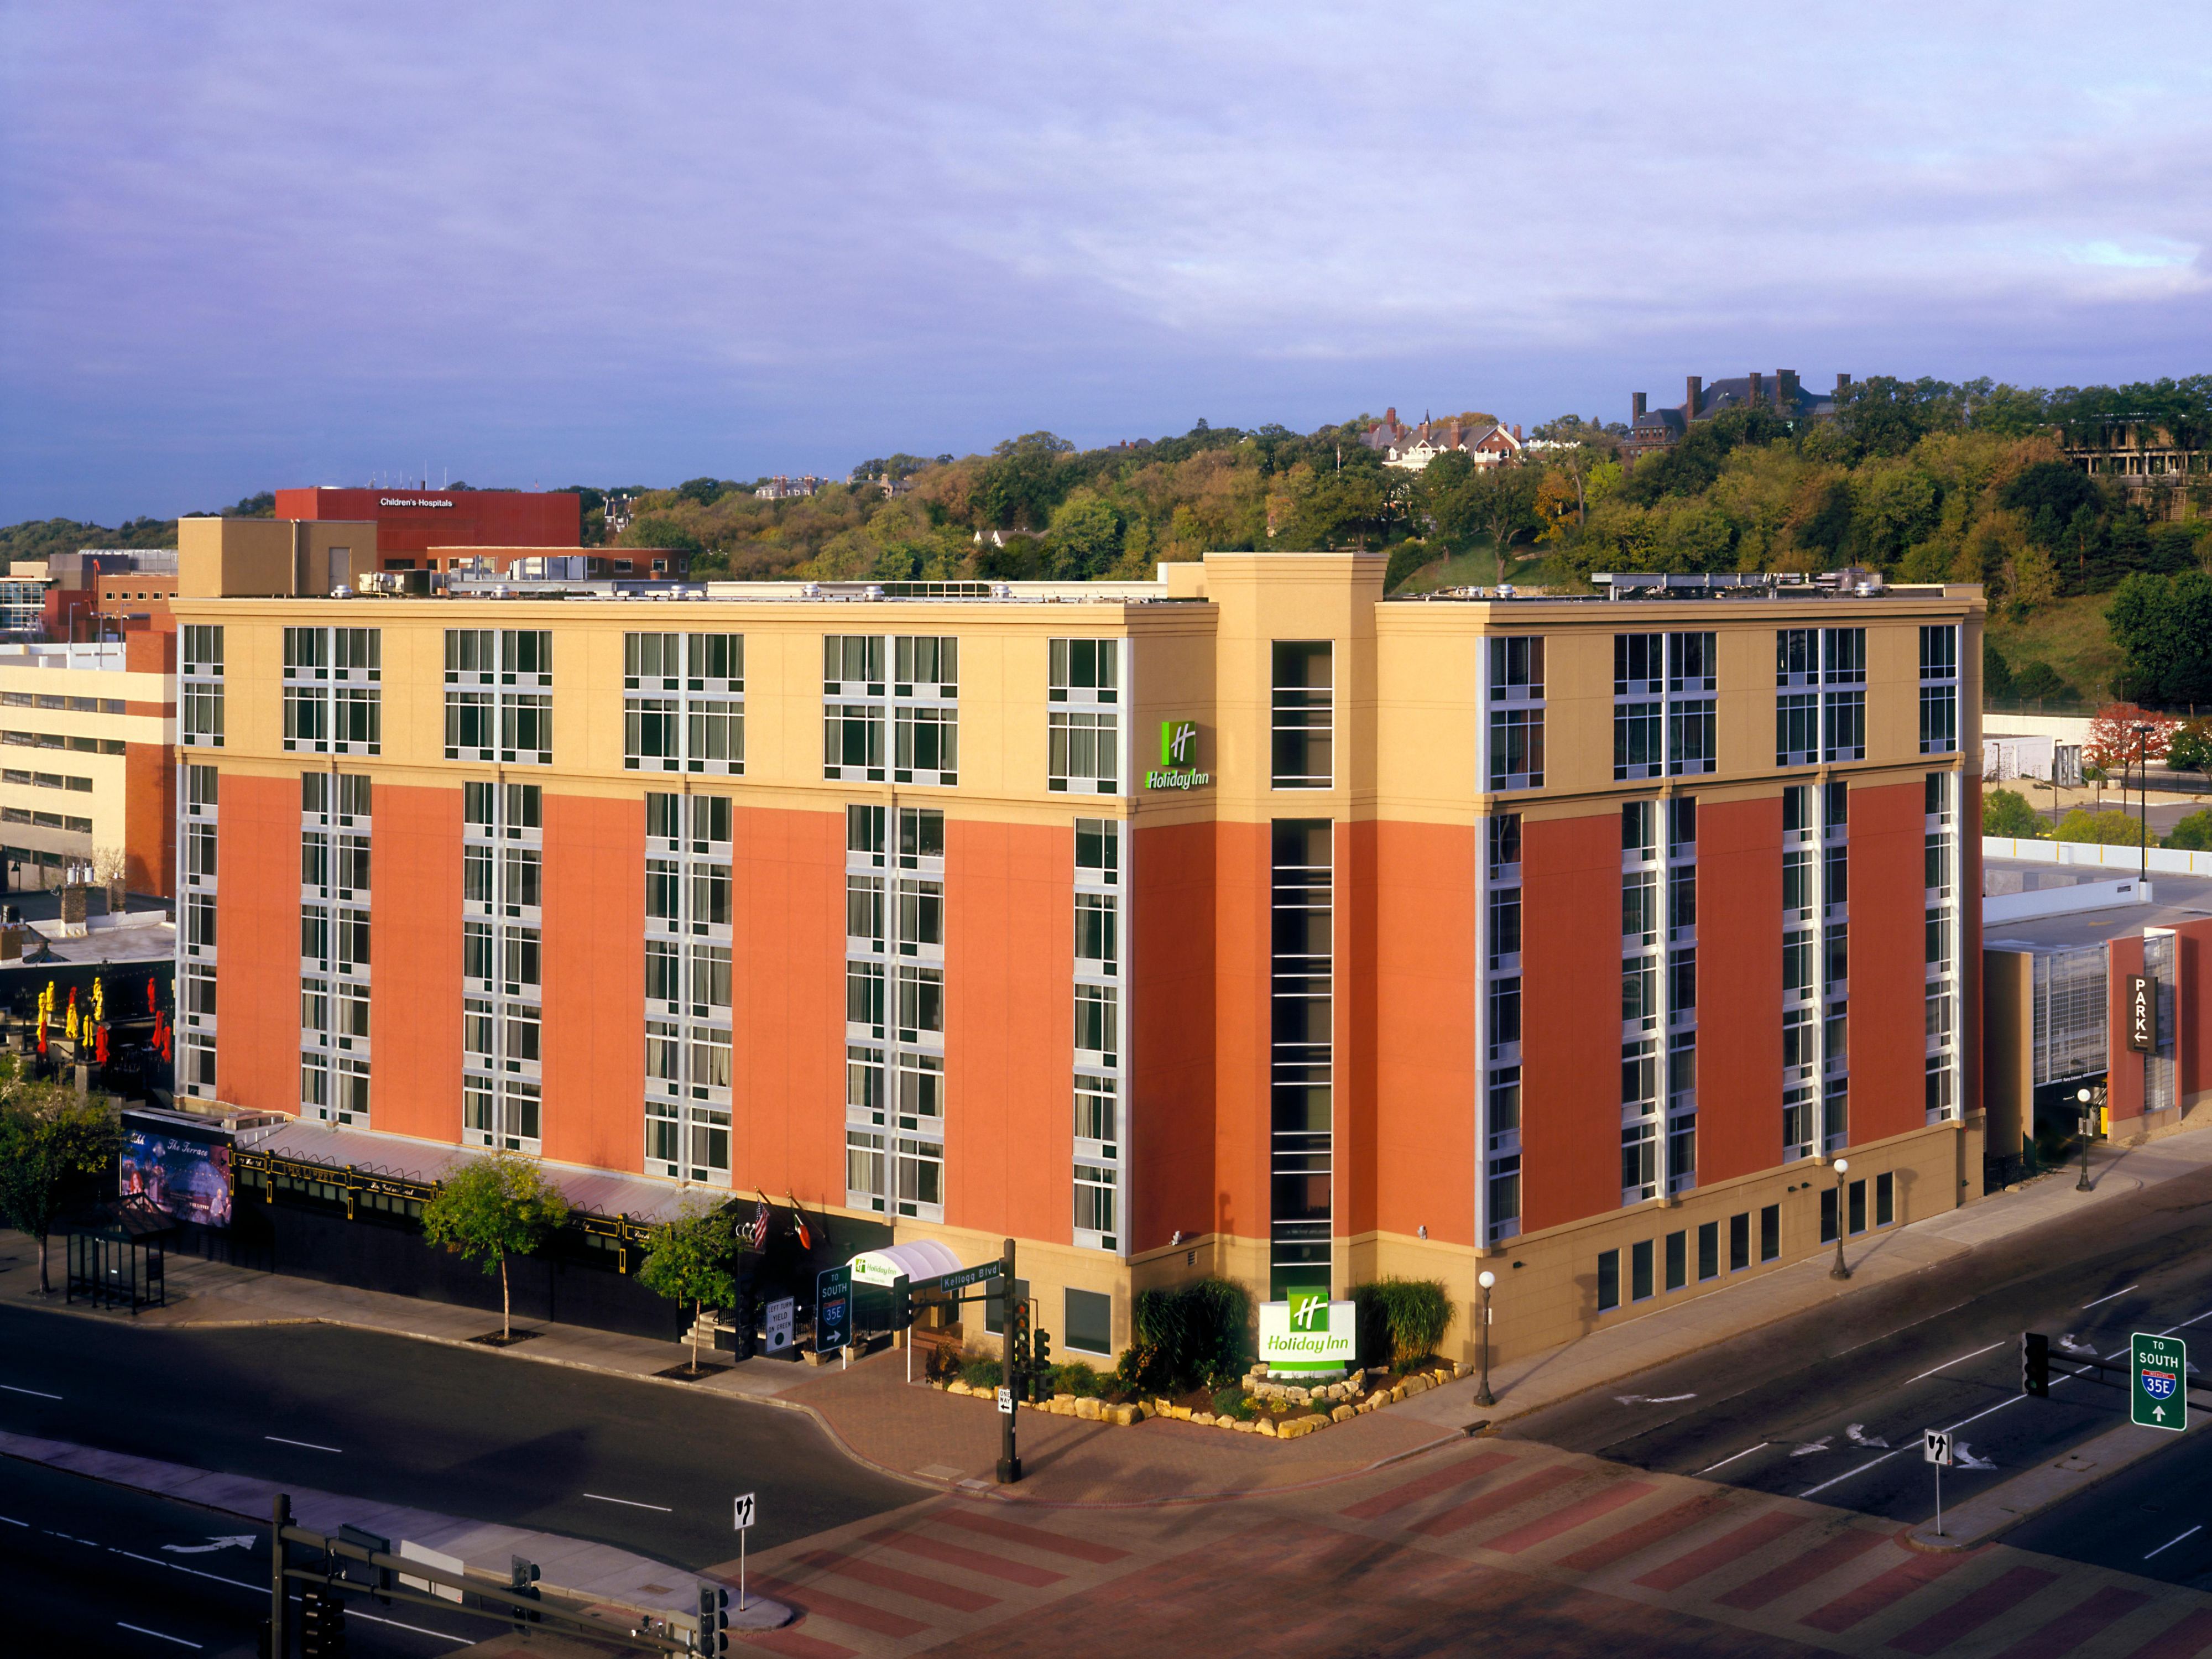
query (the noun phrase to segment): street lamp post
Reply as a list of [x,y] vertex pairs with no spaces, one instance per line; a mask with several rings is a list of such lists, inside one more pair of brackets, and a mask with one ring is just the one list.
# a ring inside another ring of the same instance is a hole
[[1845,1261],[1844,1243],[1845,1234],[1844,1180],[1849,1166],[1847,1158],[1838,1158],[1833,1165],[1836,1175],[1836,1258],[1829,1276],[1835,1279],[1847,1279],[1851,1277],[1851,1271]]
[[2130,728],[2138,738],[2138,785],[2140,806],[2139,826],[2142,845],[2139,880],[2148,880],[2148,784],[2147,742],[2153,727],[2147,724],[2138,723]]
[[1495,1273],[1486,1269],[1478,1274],[1480,1294],[1479,1321],[1479,1386],[1474,1402],[1479,1406],[1488,1407],[1496,1404],[1490,1385],[1490,1329],[1492,1294],[1496,1280]]
[[2090,1141],[2096,1119],[2094,1096],[2092,1088],[2085,1086],[2077,1091],[2077,1102],[2081,1108],[2080,1134],[2081,1144],[2081,1161],[2076,1191],[2086,1192],[2093,1190],[2089,1176]]

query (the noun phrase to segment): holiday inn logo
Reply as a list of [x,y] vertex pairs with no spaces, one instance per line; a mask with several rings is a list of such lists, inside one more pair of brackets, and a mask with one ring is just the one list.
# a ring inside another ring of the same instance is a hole
[[1291,1329],[1297,1332],[1326,1334],[1329,1329],[1329,1304],[1326,1293],[1317,1291],[1294,1291],[1289,1295]]
[[1195,759],[1198,730],[1194,721],[1170,718],[1161,722],[1159,731],[1160,767],[1146,771],[1146,787],[1152,789],[1189,789],[1212,783],[1211,775],[1196,769]]

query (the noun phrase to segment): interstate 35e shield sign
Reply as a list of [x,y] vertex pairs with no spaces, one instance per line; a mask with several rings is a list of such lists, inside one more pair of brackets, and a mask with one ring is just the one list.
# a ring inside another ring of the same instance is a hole
[[2185,1430],[2187,1419],[2187,1364],[2185,1343],[2178,1338],[2136,1334],[2132,1336],[2130,1395],[2131,1421],[2139,1425],[2176,1431]]

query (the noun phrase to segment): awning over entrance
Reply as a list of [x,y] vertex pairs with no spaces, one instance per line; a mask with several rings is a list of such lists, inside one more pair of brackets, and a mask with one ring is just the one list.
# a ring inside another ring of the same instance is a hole
[[901,1276],[915,1282],[958,1270],[963,1265],[955,1253],[944,1244],[931,1240],[921,1240],[861,1253],[850,1259],[854,1283],[890,1285]]

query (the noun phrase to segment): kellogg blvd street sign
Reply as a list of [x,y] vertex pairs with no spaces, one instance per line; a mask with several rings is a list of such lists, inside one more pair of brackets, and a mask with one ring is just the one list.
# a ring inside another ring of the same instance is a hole
[[2185,1342],[2177,1338],[2136,1334],[2132,1336],[2130,1395],[2131,1421],[2136,1425],[2179,1431],[2187,1428],[2187,1363]]

